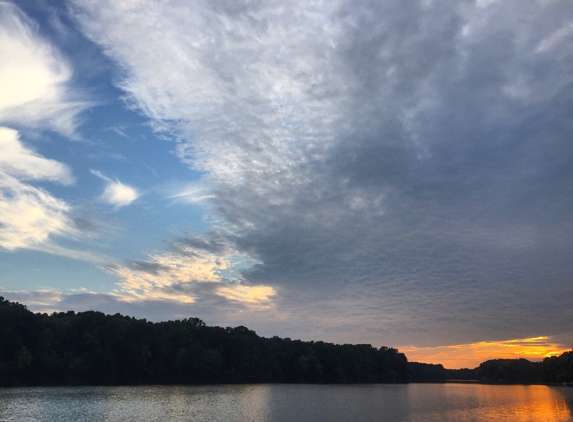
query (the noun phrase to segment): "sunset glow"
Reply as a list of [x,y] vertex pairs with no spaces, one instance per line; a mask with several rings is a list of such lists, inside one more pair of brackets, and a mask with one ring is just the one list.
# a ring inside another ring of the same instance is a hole
[[484,361],[492,359],[516,359],[523,358],[533,361],[538,361],[548,357],[557,356],[572,349],[551,341],[551,337],[545,336],[531,338],[507,340],[503,341],[487,341],[465,344],[431,347],[420,347],[410,346],[400,347],[399,350],[408,356],[409,361],[436,364],[441,364],[447,369],[474,368]]

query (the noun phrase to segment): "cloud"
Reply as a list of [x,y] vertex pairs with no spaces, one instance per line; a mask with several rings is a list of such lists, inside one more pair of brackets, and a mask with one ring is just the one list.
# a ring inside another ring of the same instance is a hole
[[120,278],[116,294],[127,301],[166,300],[175,302],[192,303],[211,297],[221,297],[233,302],[251,306],[269,306],[276,292],[273,287],[261,285],[250,286],[238,284],[243,281],[239,275],[240,269],[248,258],[231,249],[224,239],[218,238],[215,233],[212,239],[198,239],[190,236],[171,243],[170,252],[150,254],[147,260],[127,260],[125,265],[114,264],[101,266],[103,270]]
[[37,249],[48,240],[50,236],[74,234],[74,230],[68,215],[70,208],[66,203],[55,198],[43,190],[20,182],[15,178],[5,173],[0,173],[0,246],[9,250],[14,250],[20,248],[28,248]]
[[67,235],[74,235],[75,231],[68,216],[71,208],[68,204],[54,197],[44,190],[23,182],[27,180],[45,180],[68,184],[73,183],[73,178],[69,169],[61,163],[40,156],[23,145],[20,141],[17,131],[0,126],[0,247],[10,250],[21,248],[40,248],[49,240],[50,236]]
[[32,249],[104,265],[114,261],[110,258],[93,252],[75,250],[59,246],[54,240],[59,237],[74,239],[96,234],[101,230],[95,223],[88,219],[74,215],[75,211],[68,203],[51,195],[47,190],[33,186],[30,182],[47,181],[67,185],[74,183],[74,178],[70,170],[65,164],[41,156],[23,144],[17,131],[0,126],[0,247],[12,251],[19,249]]
[[102,198],[104,201],[116,206],[117,207],[122,207],[130,204],[139,197],[138,192],[133,188],[129,186],[123,184],[117,181],[111,182],[107,185],[103,194],[102,193]]
[[[236,302],[232,303],[219,296],[213,295],[193,303],[164,300],[125,301],[122,297],[114,294],[101,294],[81,291],[64,293],[49,290],[29,291],[9,291],[0,288],[0,295],[9,300],[26,304],[32,312],[65,312],[71,310],[78,312],[85,311],[98,311],[113,315],[117,313],[155,321],[161,321],[194,317],[200,315],[207,324],[223,326],[237,326],[238,315],[243,315],[243,320],[251,328],[268,318],[274,318],[274,309],[267,307],[254,307],[250,305],[243,305]],[[264,334],[260,331],[259,334],[270,336],[274,335],[273,330],[266,330]]]
[[208,202],[213,196],[207,187],[202,183],[188,183],[185,187],[176,189],[176,192],[168,196],[168,198],[187,203],[194,204],[203,204]]
[[217,288],[217,294],[224,297],[229,300],[239,302],[257,305],[267,305],[269,302],[271,297],[276,295],[276,290],[269,286],[254,286],[254,287],[239,285],[228,286]]
[[0,84],[0,122],[11,125],[15,124],[32,127],[47,128],[57,131],[67,136],[73,136],[77,123],[79,113],[91,104],[70,88],[73,78],[72,68],[60,52],[38,34],[37,25],[24,15],[17,6],[9,2],[1,1],[0,6],[0,75],[0,80],[10,82]]
[[48,180],[57,182],[66,185],[72,184],[75,181],[68,167],[60,162],[42,157],[26,147],[20,142],[18,132],[15,130],[0,126],[0,150],[2,153],[0,157],[0,171],[10,174],[22,180]]
[[128,4],[96,0],[76,2],[72,13],[86,33],[126,72],[118,85],[125,91],[129,105],[145,113],[155,128],[175,135],[178,158],[205,174],[199,197],[208,199],[223,237],[252,264],[240,271],[246,284],[270,286],[278,292],[272,297],[283,315],[276,326],[321,338],[407,344],[414,337],[419,345],[470,343],[485,338],[522,338],[568,331],[573,319],[569,304],[572,242],[573,178],[570,114],[573,82],[569,69],[573,54],[569,30],[573,7],[571,3],[511,0],[503,2],[412,1],[304,3],[296,1],[233,3],[222,1],[199,1],[191,8],[185,2],[173,0],[160,4],[143,0]]
[[30,309],[35,309],[41,312],[51,313],[58,310],[56,304],[64,297],[63,293],[45,289],[33,291],[11,292],[0,288],[1,295],[7,299],[25,304]]
[[111,258],[92,252],[75,250],[59,246],[54,240],[58,237],[75,239],[97,234],[100,230],[99,225],[86,218],[75,215],[75,210],[66,202],[51,195],[47,190],[33,186],[30,182],[47,181],[67,185],[74,184],[74,178],[70,169],[65,164],[41,156],[23,144],[17,131],[0,125],[0,247],[11,251],[19,249],[32,249],[100,264],[114,262]]
[[[88,234],[94,235],[96,226],[88,219],[74,215],[75,210],[69,203],[54,196],[46,189],[34,186],[35,182],[52,182],[68,186],[74,184],[75,180],[69,167],[63,163],[41,156],[22,141],[17,130],[0,125],[0,247],[7,250],[31,249],[101,264],[112,262],[110,258],[93,252],[70,249],[57,244],[56,238],[77,239]],[[74,138],[78,115],[89,103],[81,92],[72,91],[72,68],[57,49],[39,35],[37,25],[12,3],[0,1],[0,80],[4,81],[0,86],[0,123],[8,125],[27,126],[43,130],[50,129]]]
[[101,196],[101,200],[118,208],[128,205],[137,199],[140,195],[134,188],[123,184],[117,180],[111,179],[103,175],[98,171],[92,170],[91,172],[98,177],[107,182],[104,192]]

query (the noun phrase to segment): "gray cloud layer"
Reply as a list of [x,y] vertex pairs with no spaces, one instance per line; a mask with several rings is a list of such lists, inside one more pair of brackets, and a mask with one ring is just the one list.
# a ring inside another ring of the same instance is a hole
[[[246,283],[270,285],[277,289],[275,317],[255,324],[295,336],[314,336],[333,340],[399,344],[445,344],[568,333],[573,323],[572,298],[573,207],[572,74],[573,3],[566,1],[360,1],[327,3],[198,1],[190,8],[185,1],[132,2],[130,6],[96,0],[79,2],[72,10],[85,32],[126,71],[120,85],[133,105],[145,112],[157,127],[180,135],[179,158],[205,173],[210,202],[224,229],[218,237],[178,242],[213,253],[226,250],[228,242],[260,263],[242,273]],[[134,260],[131,266],[155,272],[156,268]]]

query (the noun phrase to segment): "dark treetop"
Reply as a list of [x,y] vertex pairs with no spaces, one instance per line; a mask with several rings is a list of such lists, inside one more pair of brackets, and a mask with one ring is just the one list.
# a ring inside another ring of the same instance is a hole
[[125,385],[148,384],[264,383],[370,383],[443,382],[448,379],[473,380],[490,383],[571,383],[573,379],[573,351],[538,362],[531,362],[525,359],[501,359],[485,361],[478,368],[451,370],[439,365],[408,362],[405,355],[392,348],[382,347],[377,349],[370,345],[336,345],[331,343],[262,337],[243,326],[232,328],[210,327],[197,318],[155,323],[117,314],[108,316],[98,311],[34,314],[23,305],[0,298],[0,386],[47,385]]
[[396,383],[408,381],[408,365],[406,357],[395,349],[383,347],[377,349],[369,345],[338,345],[321,342],[307,342],[276,337],[264,338],[243,326],[232,328],[210,327],[197,318],[155,323],[116,314],[112,316],[97,312],[37,314],[31,312],[23,305],[0,298],[0,386],[27,385],[115,385],[160,384],[245,383],[275,382],[298,383],[368,383],[385,382]]

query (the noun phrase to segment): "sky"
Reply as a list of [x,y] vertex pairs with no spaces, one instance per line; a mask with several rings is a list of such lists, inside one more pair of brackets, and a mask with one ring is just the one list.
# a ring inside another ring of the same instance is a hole
[[156,321],[198,316],[209,325],[250,327],[260,335],[395,347],[415,361],[443,364],[449,368],[474,367],[487,358],[541,358],[570,350],[573,344],[573,2],[567,0],[333,0],[325,1],[265,0],[0,0],[0,294],[37,312],[96,310],[111,314],[120,313]]

